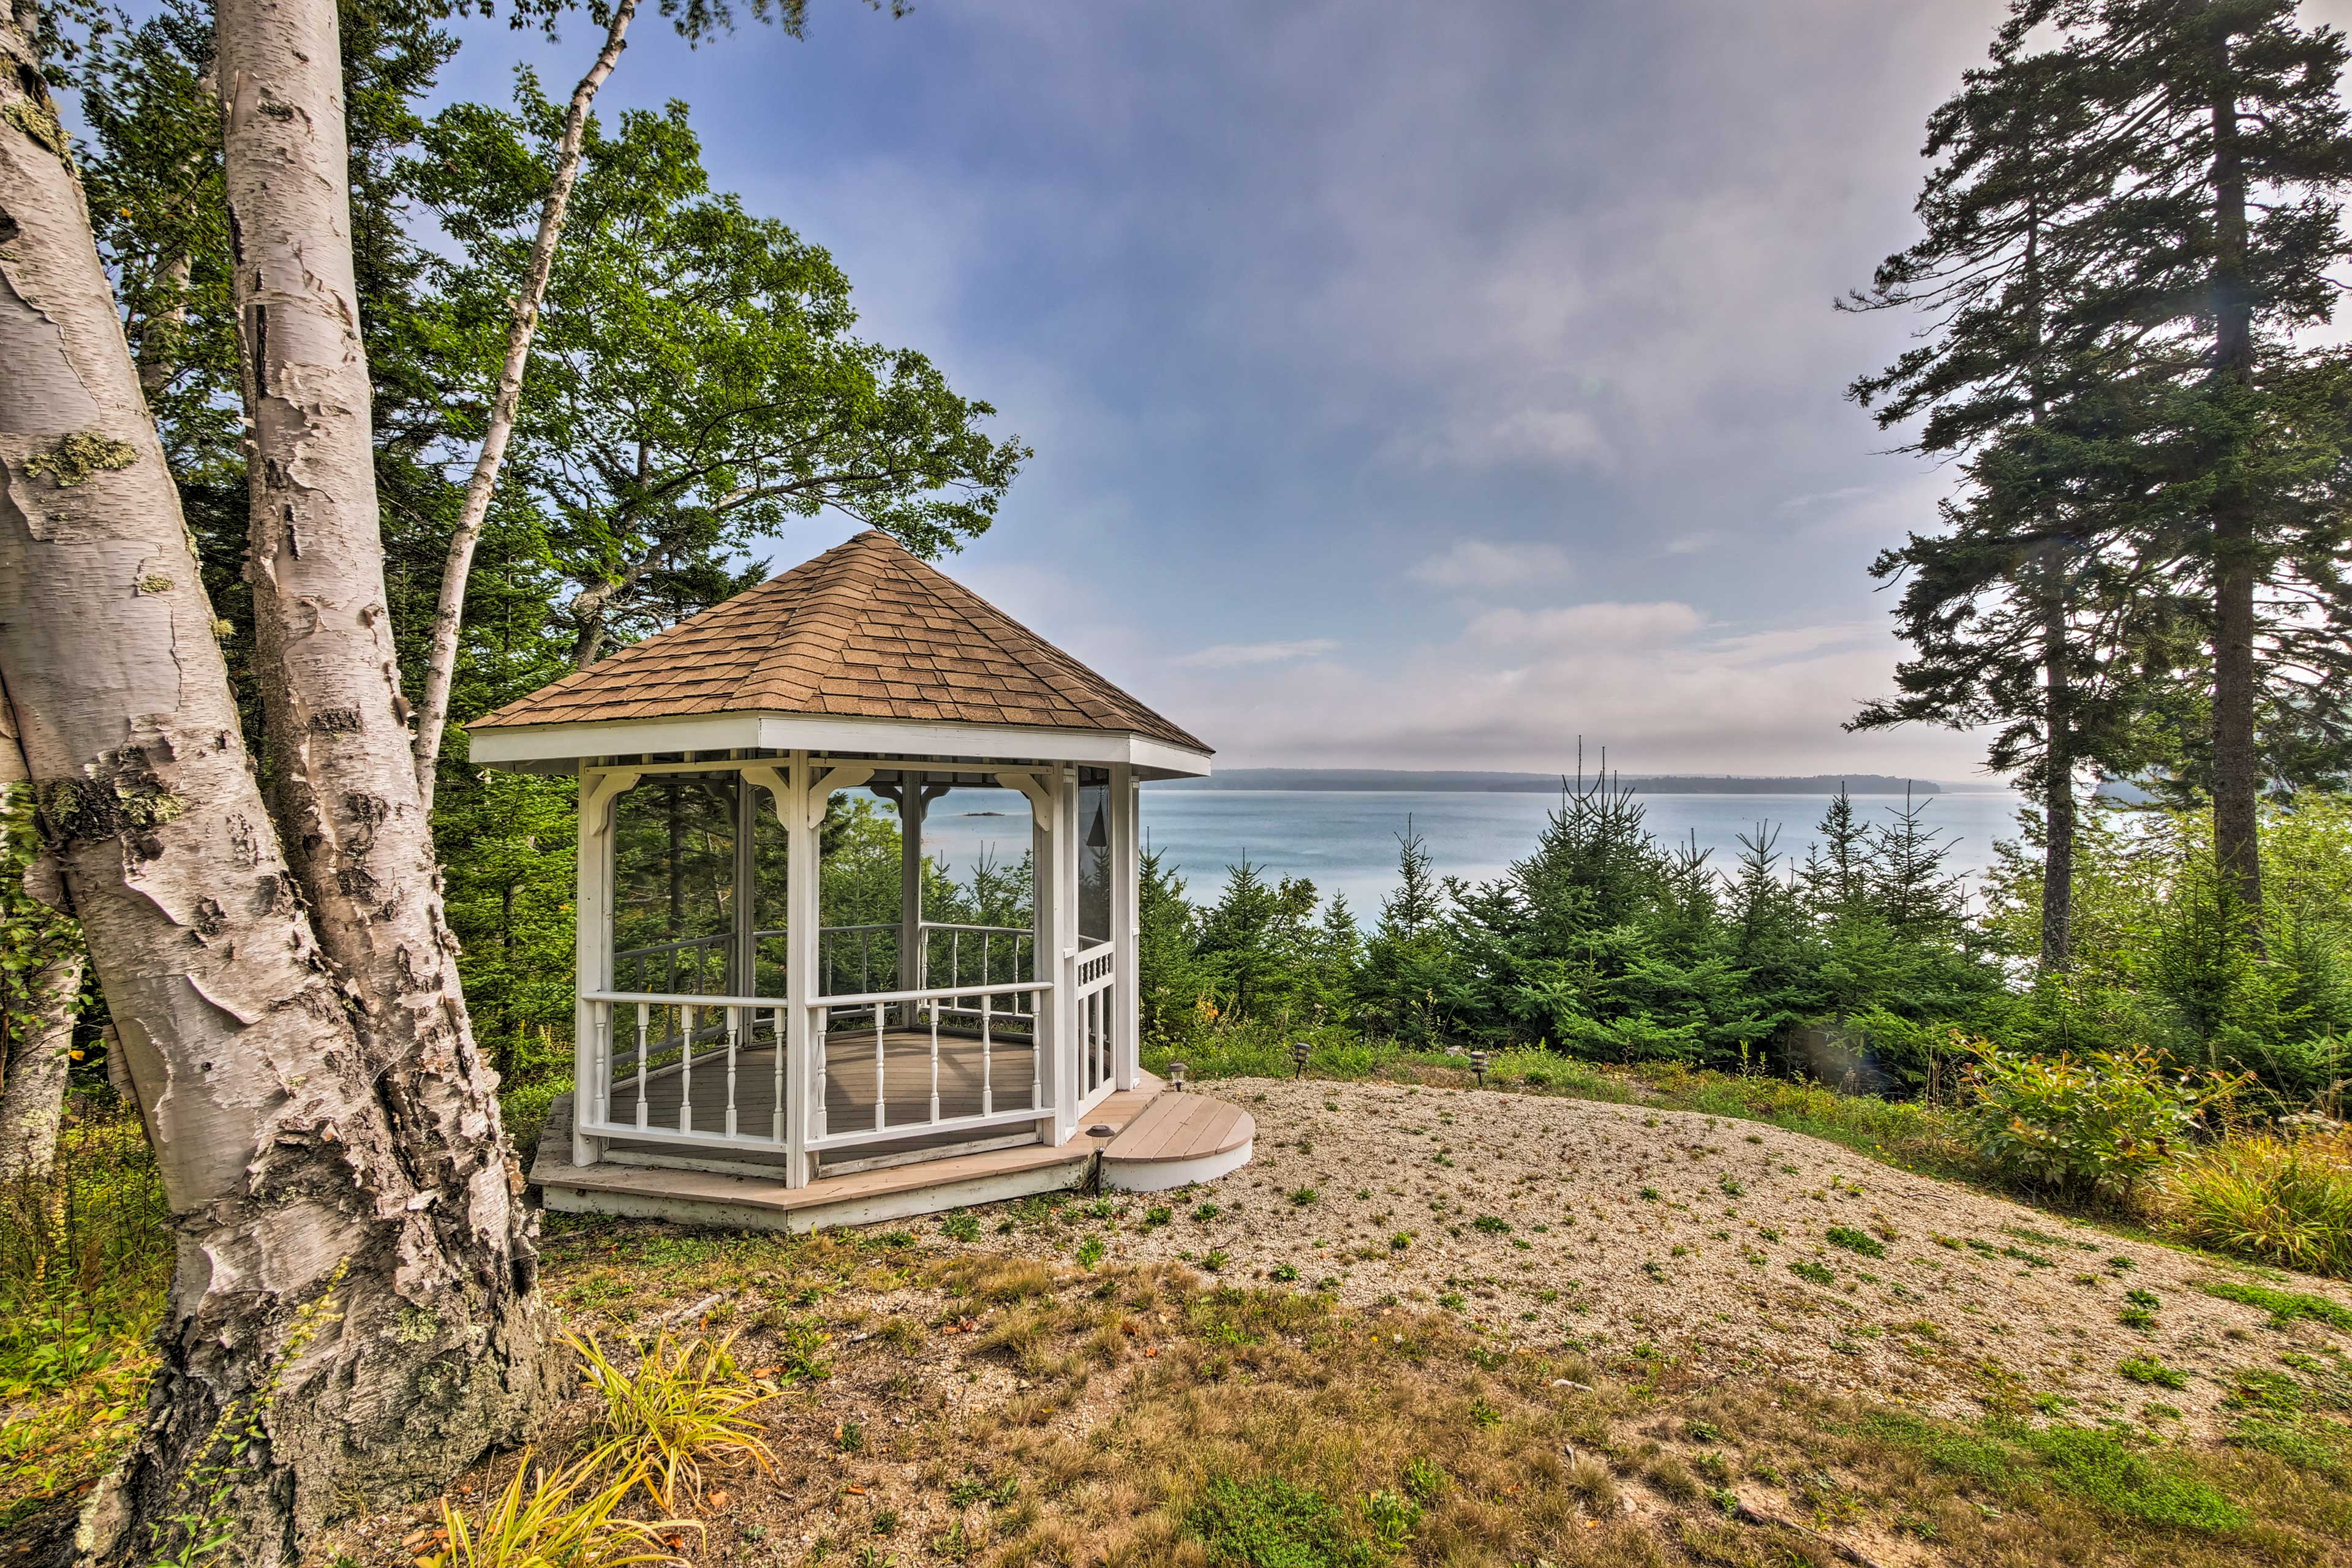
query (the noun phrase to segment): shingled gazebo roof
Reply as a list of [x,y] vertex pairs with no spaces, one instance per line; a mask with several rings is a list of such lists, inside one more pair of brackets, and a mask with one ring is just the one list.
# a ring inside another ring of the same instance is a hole
[[1206,755],[1204,743],[907,551],[887,534],[871,529],[772,579],[485,716],[467,727],[477,735],[526,729],[743,713],[1108,731],[1135,735]]

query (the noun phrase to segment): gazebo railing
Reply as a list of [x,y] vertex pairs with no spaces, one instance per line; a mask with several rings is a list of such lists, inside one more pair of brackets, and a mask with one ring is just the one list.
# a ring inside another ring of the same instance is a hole
[[583,1087],[580,1131],[592,1136],[692,1144],[759,1152],[782,1152],[787,1145],[786,1004],[782,999],[615,991],[586,994],[592,1026],[591,1082]]
[[[1029,927],[922,921],[924,988],[950,988],[1034,979],[1034,931]],[[719,994],[726,989],[732,933],[721,932],[617,950],[613,955],[614,984],[640,994],[701,996]],[[912,977],[901,971],[898,956],[902,928],[895,921],[828,925],[820,930],[818,974],[826,994],[868,994],[881,984],[905,990]],[[786,936],[785,929],[755,930],[755,945]]]
[[1082,948],[1076,960],[1076,978],[1071,1016],[1076,1036],[1079,1107],[1082,1113],[1115,1089],[1115,947],[1108,942]]
[[[804,1115],[804,1148],[817,1152],[943,1133],[979,1133],[1035,1121],[1045,1111],[1039,1002],[1055,984],[1035,975],[1036,940],[1030,929],[924,921],[923,943],[943,972],[933,984],[811,997],[809,1103],[794,1107],[786,1050],[788,1000],[776,997],[649,988],[585,992],[591,1047],[579,1131],[588,1136],[769,1155],[787,1152],[789,1115]],[[1076,1076],[1081,1110],[1089,1108],[1115,1088],[1115,947],[1097,942],[1076,953],[1068,1017],[1073,1038],[1056,1056]],[[616,973],[625,961],[670,975],[725,977],[724,934],[651,945],[614,954]],[[852,938],[898,928],[874,925],[827,928],[825,936]]]
[[[1042,1060],[1034,1026],[1038,997],[1053,989],[1052,982],[1033,980],[959,988],[931,987],[816,998],[809,1002],[815,1074],[805,1146],[814,1151],[847,1148],[937,1133],[975,1131],[1034,1121],[1044,1112]],[[845,1035],[862,1046],[871,1039],[871,1124],[856,1100],[867,1069],[864,1060],[840,1066],[845,1114],[834,1117],[832,1046]],[[914,1057],[914,1087],[893,1097],[890,1073],[893,1055],[900,1064]],[[961,1015],[976,1019],[977,1041],[941,1032],[942,1018]],[[918,1028],[892,1028],[889,1016],[903,1007],[925,1023]],[[1000,1036],[999,1024],[1015,1025],[1025,1037]],[[976,1103],[977,1110],[950,1111],[949,1104]]]

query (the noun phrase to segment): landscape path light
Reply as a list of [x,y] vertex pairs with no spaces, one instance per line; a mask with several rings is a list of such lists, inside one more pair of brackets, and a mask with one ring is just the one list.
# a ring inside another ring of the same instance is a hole
[[1291,1052],[1297,1075],[1303,1078],[1307,1066],[1311,1048],[1308,1042],[1303,1039],[1293,1043]]
[[1484,1047],[1471,1050],[1470,1062],[1478,1083],[1483,1089],[1484,1079],[1489,1063],[1489,1054]]
[[1180,1060],[1169,1064],[1169,1080],[1171,1090],[1181,1093],[1186,1088],[1189,1067]]

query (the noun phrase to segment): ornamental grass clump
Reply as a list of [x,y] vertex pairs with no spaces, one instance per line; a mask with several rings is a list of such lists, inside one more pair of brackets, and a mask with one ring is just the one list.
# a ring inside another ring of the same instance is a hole
[[669,1542],[698,1524],[673,1521],[651,1523],[618,1517],[618,1510],[644,1478],[642,1466],[626,1466],[616,1475],[600,1478],[601,1458],[595,1454],[553,1474],[534,1465],[528,1449],[510,1481],[488,1504],[478,1522],[442,1500],[440,1548],[416,1560],[434,1568],[623,1568],[628,1565],[677,1561]]
[[2160,1207],[2172,1228],[2189,1239],[2262,1262],[2342,1279],[2352,1279],[2352,1132],[2339,1130],[2293,1136],[2266,1132],[2229,1136],[2183,1159],[2165,1173],[2159,1191]]
[[764,1440],[759,1408],[779,1396],[773,1384],[763,1388],[736,1365],[728,1342],[697,1337],[679,1343],[664,1332],[645,1347],[635,1370],[624,1372],[592,1338],[565,1335],[583,1359],[587,1383],[605,1402],[598,1424],[602,1438],[591,1459],[617,1467],[665,1510],[675,1510],[679,1494],[700,1498],[704,1466],[730,1470],[749,1466],[772,1473],[775,1458]]
[[1972,1100],[1963,1111],[1964,1125],[1979,1155],[2006,1178],[2080,1199],[2127,1202],[2189,1145],[2201,1113],[2237,1092],[2246,1080],[2216,1074],[2199,1076],[2174,1071],[2147,1048],[2047,1056],[2013,1052],[1979,1040],[1968,1047],[1976,1060],[1969,1074]]

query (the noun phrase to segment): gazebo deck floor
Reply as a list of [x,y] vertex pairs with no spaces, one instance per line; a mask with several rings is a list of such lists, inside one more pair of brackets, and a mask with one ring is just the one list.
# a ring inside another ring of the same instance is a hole
[[[1021,1135],[1021,1125],[929,1132],[932,1077],[929,1030],[890,1029],[884,1034],[882,1094],[889,1126],[908,1126],[908,1137],[830,1151],[832,1163],[855,1163],[965,1142]],[[1028,1041],[992,1040],[983,1058],[981,1040],[941,1034],[939,1042],[938,1089],[941,1119],[982,1115],[984,1104],[997,1115],[1034,1109],[1035,1050]],[[727,1078],[723,1056],[704,1056],[696,1060],[690,1079],[673,1064],[648,1072],[642,1090],[647,1125],[661,1131],[681,1131],[680,1100],[692,1094],[687,1129],[715,1136],[726,1132]],[[870,1031],[829,1034],[826,1044],[825,1127],[836,1134],[876,1127],[877,1084],[874,1036]],[[737,1129],[745,1135],[766,1135],[774,1124],[775,1052],[764,1047],[737,1053],[735,1095]],[[633,1158],[710,1158],[714,1153],[661,1141],[615,1139],[609,1147]],[[625,1125],[637,1120],[638,1085],[626,1076],[612,1087],[611,1120]],[[783,1166],[785,1155],[727,1150],[723,1158],[731,1164]]]
[[[730,1227],[805,1230],[821,1226],[871,1223],[1087,1185],[1105,1136],[1112,1142],[1163,1094],[1164,1083],[1146,1073],[1135,1089],[1109,1094],[1081,1117],[1076,1134],[1057,1148],[1037,1143],[959,1153],[819,1178],[802,1188],[786,1187],[780,1169],[772,1176],[752,1172],[605,1161],[585,1167],[572,1164],[572,1097],[561,1097],[552,1104],[529,1180],[541,1189],[547,1207],[562,1212],[633,1215]],[[866,1112],[871,1116],[871,1036],[863,1041],[867,1067]],[[924,1033],[923,1089],[928,1111],[928,1032]],[[665,1157],[698,1152],[673,1145],[657,1150]],[[943,1038],[941,1073],[945,1099],[946,1053]]]

